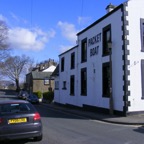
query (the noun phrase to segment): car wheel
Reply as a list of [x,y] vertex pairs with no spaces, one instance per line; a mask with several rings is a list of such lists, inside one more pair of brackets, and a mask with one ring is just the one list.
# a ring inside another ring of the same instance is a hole
[[41,141],[43,137],[41,134],[40,136],[34,137],[34,141]]

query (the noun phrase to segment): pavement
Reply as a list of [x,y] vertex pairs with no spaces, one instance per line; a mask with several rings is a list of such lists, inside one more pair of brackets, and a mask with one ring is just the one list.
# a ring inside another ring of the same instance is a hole
[[120,116],[112,115],[100,113],[93,112],[87,111],[80,109],[74,109],[70,108],[60,105],[58,105],[54,103],[41,103],[41,104],[46,106],[52,109],[56,109],[64,112],[68,112],[69,113],[78,115],[83,117],[89,119],[97,120],[105,122],[117,124],[130,125],[144,125],[144,114],[130,115],[126,116],[128,117]]

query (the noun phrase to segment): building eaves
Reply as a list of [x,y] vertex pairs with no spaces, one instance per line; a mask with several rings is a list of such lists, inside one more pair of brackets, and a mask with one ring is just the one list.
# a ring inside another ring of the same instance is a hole
[[120,9],[123,8],[123,4],[121,4],[118,6],[113,10],[102,17],[87,27],[78,33],[77,32],[77,36],[83,33],[94,26],[99,23],[103,20],[108,17],[115,12]]
[[53,77],[58,76],[59,76],[59,63],[56,68],[52,74],[51,76]]
[[59,55],[60,56],[76,48],[77,47],[79,46],[77,45],[73,47],[64,52]]
[[50,78],[50,77],[52,73],[53,72],[34,72],[36,71],[32,72],[32,78],[35,79],[39,80],[37,79],[42,80],[46,78]]

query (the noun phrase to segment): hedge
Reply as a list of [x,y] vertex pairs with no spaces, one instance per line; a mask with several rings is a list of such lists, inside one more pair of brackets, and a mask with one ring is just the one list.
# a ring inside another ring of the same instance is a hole
[[52,102],[54,98],[54,92],[52,91],[48,91],[50,92],[44,92],[43,95],[43,99],[45,100],[49,100],[47,101]]
[[36,94],[40,100],[42,97],[42,92],[40,91],[35,92],[33,93]]

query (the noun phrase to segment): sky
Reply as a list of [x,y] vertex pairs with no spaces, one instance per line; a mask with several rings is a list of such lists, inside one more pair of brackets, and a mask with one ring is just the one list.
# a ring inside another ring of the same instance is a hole
[[100,18],[106,14],[105,8],[111,3],[114,5],[119,5],[127,0],[0,0],[0,20],[5,21],[9,29],[8,34],[8,42],[11,49],[11,55],[16,56],[20,56],[24,55],[28,56],[33,59],[35,63],[39,63],[49,59],[54,59],[55,61],[59,61],[59,55],[65,51],[75,46],[77,38],[76,34]]

